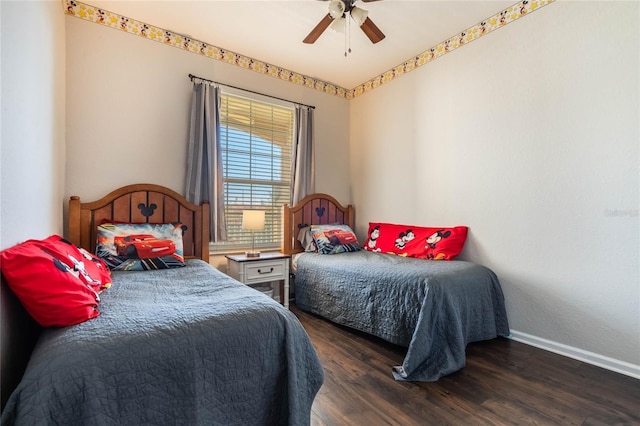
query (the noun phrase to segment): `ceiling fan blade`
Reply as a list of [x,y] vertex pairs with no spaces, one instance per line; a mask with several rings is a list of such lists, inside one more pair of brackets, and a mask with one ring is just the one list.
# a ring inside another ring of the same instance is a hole
[[384,33],[375,25],[371,19],[367,17],[361,26],[361,28],[365,34],[374,44],[379,42],[385,38]]
[[307,36],[303,41],[303,43],[312,44],[317,40],[320,36],[329,26],[334,19],[328,13],[316,26]]

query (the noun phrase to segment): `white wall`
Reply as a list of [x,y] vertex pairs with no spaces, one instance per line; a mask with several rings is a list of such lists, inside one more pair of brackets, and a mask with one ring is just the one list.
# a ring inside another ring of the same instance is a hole
[[504,288],[511,328],[517,334],[578,353],[582,351],[617,365],[631,364],[630,371],[640,372],[640,296],[639,182],[640,170],[639,2],[570,2],[558,1],[351,102],[350,143],[352,198],[357,210],[359,235],[364,238],[368,221],[385,221],[430,226],[469,225],[470,233],[462,258],[487,265],[498,274]]
[[53,233],[62,234],[62,223],[65,156],[64,124],[65,84],[64,74],[65,58],[65,29],[61,3],[57,1],[2,1],[0,5],[1,23],[1,85],[0,206],[0,250],[30,238],[44,238]]
[[[66,195],[80,195],[84,201],[93,200],[122,185],[134,183],[149,182],[167,186],[181,193],[184,189],[189,117],[192,84],[187,77],[189,73],[244,88],[315,106],[316,166],[316,191],[332,193],[343,203],[349,203],[348,170],[349,105],[347,100],[286,82],[90,22],[67,15],[67,168]],[[204,40],[215,45],[217,40]]]

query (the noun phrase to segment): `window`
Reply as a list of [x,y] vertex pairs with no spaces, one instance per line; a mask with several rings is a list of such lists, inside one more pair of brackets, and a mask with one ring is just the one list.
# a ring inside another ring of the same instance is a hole
[[265,210],[265,230],[255,232],[255,248],[272,248],[279,247],[282,239],[282,205],[290,202],[290,189],[294,116],[294,109],[242,97],[227,93],[222,93],[220,111],[220,128],[224,181],[224,198],[228,237],[228,242],[212,243],[212,249],[217,250],[247,248],[251,246],[252,236],[251,231],[242,230],[242,211],[248,209]]

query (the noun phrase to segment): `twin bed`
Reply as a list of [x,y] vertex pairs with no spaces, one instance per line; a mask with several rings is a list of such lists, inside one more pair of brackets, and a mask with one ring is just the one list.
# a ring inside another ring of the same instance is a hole
[[466,261],[437,261],[411,258],[362,250],[335,254],[320,254],[316,252],[305,252],[298,237],[300,229],[313,224],[346,224],[353,230],[355,214],[351,206],[344,207],[332,197],[324,194],[315,194],[307,197],[292,207],[284,206],[285,230],[282,251],[293,256],[292,263],[295,267],[295,303],[298,308],[318,315],[338,324],[350,327],[408,348],[402,366],[394,366],[392,371],[396,380],[433,381],[465,367],[465,348],[468,343],[510,335],[502,290],[496,275],[488,268]]
[[[208,264],[208,205],[195,206],[175,192],[161,186],[144,184],[123,187],[96,201],[83,204],[77,196],[69,200],[69,241],[95,254],[98,225],[104,222],[151,223],[181,223],[185,267],[150,271],[112,271],[112,286],[101,295],[100,316],[70,327],[41,328],[35,325],[3,284],[2,317],[2,352],[3,404],[11,391],[2,413],[2,424],[223,424],[228,425],[309,424],[311,404],[323,381],[323,370],[306,332],[292,313],[273,300],[219,272]],[[329,195],[314,194],[293,207],[284,206],[284,235],[282,251],[293,256],[296,307],[408,348],[403,364],[391,370],[397,380],[433,381],[464,367],[466,343],[510,334],[499,280],[489,269],[469,262],[412,259],[360,250],[332,255],[305,253],[297,237],[300,229],[309,224],[355,224],[353,207],[344,207]],[[19,381],[25,361],[27,370]]]
[[[322,367],[306,333],[295,316],[277,302],[223,274],[208,264],[208,205],[195,206],[170,189],[154,185],[132,185],[120,189],[95,202],[82,203],[78,197],[71,197],[69,208],[69,240],[92,252],[96,249],[96,226],[105,221],[140,223],[182,223],[185,267],[145,271],[112,271],[112,285],[100,295],[100,316],[73,326],[42,328],[23,376],[2,411],[2,425],[73,424],[218,424],[223,425],[309,424],[311,404],[323,381]],[[15,366],[5,365],[7,352],[19,349],[15,346],[3,354],[3,382]],[[7,314],[3,306],[3,322]]]

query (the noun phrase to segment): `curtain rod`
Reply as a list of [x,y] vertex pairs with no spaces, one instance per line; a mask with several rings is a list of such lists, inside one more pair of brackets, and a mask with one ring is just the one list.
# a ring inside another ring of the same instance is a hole
[[227,87],[240,90],[251,93],[272,98],[279,100],[296,104],[311,108],[311,109],[315,109],[315,106],[303,104],[303,103],[293,101],[278,97],[250,90],[211,80],[196,76],[192,74],[188,74],[190,80],[197,79],[207,82],[221,85]]

